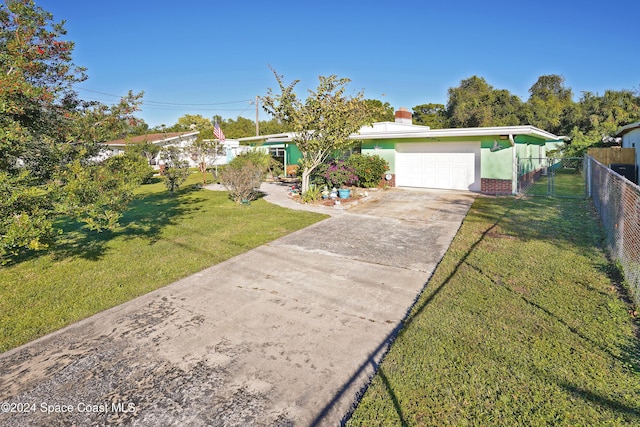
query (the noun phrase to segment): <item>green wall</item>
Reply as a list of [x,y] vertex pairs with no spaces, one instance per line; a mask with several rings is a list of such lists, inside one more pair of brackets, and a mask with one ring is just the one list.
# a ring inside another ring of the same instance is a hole
[[[395,174],[395,150],[396,144],[408,143],[469,142],[480,142],[481,150],[481,169],[480,174],[482,178],[511,180],[513,176],[513,149],[517,158],[545,157],[547,148],[545,141],[529,136],[519,135],[515,137],[515,144],[513,148],[509,140],[500,140],[498,135],[483,137],[454,137],[366,140],[362,142],[362,155],[378,155],[389,163],[390,173]],[[287,163],[296,165],[301,156],[299,149],[293,144],[287,144]],[[526,170],[520,172],[525,173],[540,167],[540,162],[528,162],[525,166]],[[501,149],[492,151],[495,140]]]
[[300,159],[302,157],[301,152],[295,144],[287,144],[286,148],[287,162],[288,165],[296,165]]
[[382,141],[366,141],[362,143],[361,151],[363,155],[377,155],[384,159],[388,162],[389,166],[389,173],[395,174],[395,142],[386,140]]
[[[499,140],[498,138],[488,137],[481,140],[481,178],[512,180],[513,148],[509,140]],[[498,141],[499,150],[491,151],[494,146],[494,141]]]

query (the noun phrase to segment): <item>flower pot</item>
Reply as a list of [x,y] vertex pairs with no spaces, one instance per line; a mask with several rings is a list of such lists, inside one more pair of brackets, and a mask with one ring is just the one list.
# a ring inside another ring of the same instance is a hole
[[350,189],[339,189],[338,192],[339,197],[342,199],[346,199],[350,197]]

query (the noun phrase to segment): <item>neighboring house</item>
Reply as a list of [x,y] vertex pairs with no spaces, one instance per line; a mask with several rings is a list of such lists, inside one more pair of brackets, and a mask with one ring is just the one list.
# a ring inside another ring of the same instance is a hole
[[[518,170],[518,160],[526,158],[545,159],[548,151],[553,150],[564,144],[563,138],[532,126],[514,126],[438,129],[413,124],[411,112],[400,108],[395,115],[395,122],[380,122],[362,128],[352,139],[361,141],[361,153],[379,155],[389,163],[390,170],[386,178],[389,186],[465,190],[487,194],[515,194],[517,190],[518,173],[534,173],[543,167],[543,161],[527,161],[528,170]],[[292,133],[239,138],[240,143],[249,143],[267,148],[271,151],[280,150],[284,151],[285,164],[295,164],[300,157],[300,152],[292,142]]]
[[233,140],[227,139],[222,142],[223,150],[222,154],[218,157],[212,165],[218,165],[218,166],[227,164],[237,156],[241,154],[250,150],[251,148],[247,146],[241,146],[238,140]]
[[[156,133],[136,136],[104,143],[105,147],[98,157],[98,161],[112,156],[122,154],[129,146],[143,144],[147,142],[160,147],[176,146],[184,150],[183,152],[182,159],[188,161],[191,167],[197,166],[197,162],[191,158],[187,148],[195,141],[199,132],[194,131],[190,132],[178,132]],[[221,165],[226,164],[230,161],[237,155],[246,150],[246,147],[241,147],[238,141],[227,139],[222,144],[224,148],[224,153],[220,156],[216,158],[215,162],[210,165]],[[158,166],[160,162],[159,155],[149,162],[154,166]]]
[[[621,148],[633,148],[635,151],[635,164],[636,166],[640,165],[640,122],[636,122],[625,126],[620,129],[615,135],[615,137],[622,137]],[[636,168],[636,182],[640,182],[640,173]]]
[[[158,146],[161,148],[169,146],[176,146],[180,148],[185,148],[195,141],[199,132],[197,131],[193,132],[176,132],[156,133],[134,136],[116,140],[105,143],[105,148],[103,151],[108,157],[123,154],[127,148],[136,145],[140,145],[148,143]],[[151,165],[156,166],[159,164],[159,154],[149,161]],[[182,159],[189,161],[190,165],[195,164],[190,158],[189,154],[185,152]]]

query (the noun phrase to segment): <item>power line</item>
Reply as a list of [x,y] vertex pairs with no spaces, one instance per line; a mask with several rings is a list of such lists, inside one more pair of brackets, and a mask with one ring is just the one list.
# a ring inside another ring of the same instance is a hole
[[[213,106],[235,104],[249,102],[254,100],[249,99],[234,101],[214,103],[182,103],[159,101],[146,100],[142,99],[142,104],[148,104],[160,106],[174,106],[178,107],[191,106]],[[75,89],[98,94],[112,97],[120,99],[124,97],[121,95],[116,95],[108,93],[74,86]]]

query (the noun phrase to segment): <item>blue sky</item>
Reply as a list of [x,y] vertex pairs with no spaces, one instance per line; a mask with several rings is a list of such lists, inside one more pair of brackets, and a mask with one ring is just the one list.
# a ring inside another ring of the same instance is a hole
[[[428,103],[446,103],[448,88],[458,86],[461,80],[477,74],[497,89],[506,89],[526,101],[529,89],[541,74],[563,74],[577,101],[584,90],[602,94],[605,90],[640,89],[640,32],[636,21],[640,13],[640,0],[581,1],[551,0],[526,1],[480,0],[429,1],[327,0],[318,2],[290,1],[194,0],[176,1],[111,0],[107,1],[67,0],[36,0],[37,4],[54,15],[54,21],[66,20],[67,38],[75,42],[74,63],[88,68],[88,80],[76,86],[81,97],[111,103],[129,90],[145,92],[143,109],[139,114],[150,126],[174,124],[183,114],[199,114],[210,119],[215,113],[225,118],[255,118],[255,106],[249,103],[257,95],[265,95],[268,87],[278,87],[268,65],[273,66],[288,82],[299,78],[298,95],[304,99],[307,89],[316,88],[318,76],[334,74],[351,79],[350,90],[364,90],[366,98],[378,99],[396,108]],[[270,117],[260,110],[260,121]]]

